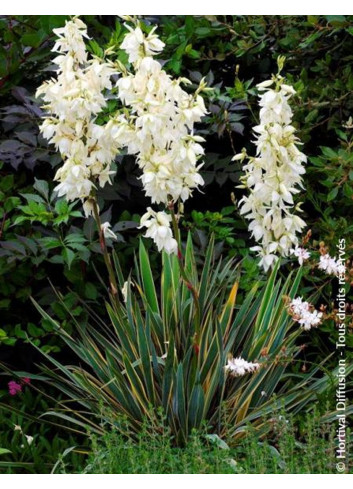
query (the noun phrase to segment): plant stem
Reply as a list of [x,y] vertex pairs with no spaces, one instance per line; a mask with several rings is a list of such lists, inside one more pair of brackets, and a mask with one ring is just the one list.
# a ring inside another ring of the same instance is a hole
[[103,229],[102,230],[101,222],[99,214],[99,210],[96,198],[92,198],[93,210],[94,218],[96,222],[99,234],[99,240],[105,263],[108,273],[111,293],[117,305],[119,305],[118,288],[114,272],[111,261],[110,256],[107,249],[106,242]]
[[180,233],[177,220],[175,213],[174,207],[174,203],[175,202],[171,201],[168,206],[171,213],[172,220],[172,224],[175,238],[178,244],[178,260],[180,272],[183,279],[187,287],[191,291],[195,307],[195,321],[196,325],[195,330],[195,345],[198,345],[200,330],[200,326],[201,316],[200,311],[199,296],[197,291],[188,276],[186,271],[182,251],[181,244],[181,240]]

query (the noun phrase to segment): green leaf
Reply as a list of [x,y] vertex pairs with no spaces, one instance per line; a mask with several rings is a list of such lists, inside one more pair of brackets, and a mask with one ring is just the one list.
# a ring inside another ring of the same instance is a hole
[[62,242],[57,238],[51,237],[45,237],[40,239],[40,243],[44,248],[49,249],[57,248],[62,246]]
[[230,449],[227,443],[223,440],[216,434],[207,434],[209,435],[205,435],[205,438],[210,441],[211,441],[211,443],[215,445],[219,448],[226,450],[228,450]]
[[73,261],[74,261],[75,257],[75,252],[68,248],[64,248],[61,254],[69,269],[70,269]]
[[140,265],[140,269],[144,293],[146,297],[148,303],[152,311],[159,314],[159,308],[155,286],[148,255],[142,240],[140,240],[139,251]]
[[5,192],[7,192],[13,187],[14,183],[14,176],[12,175],[7,175],[3,177],[1,177],[0,186],[1,190]]
[[31,194],[21,193],[20,195],[26,199],[29,203],[32,202],[36,202],[40,204],[44,204],[45,202],[42,197],[36,194]]
[[303,49],[307,48],[307,47],[315,41],[322,36],[323,32],[321,31],[316,31],[311,34],[303,41],[299,44],[299,47]]
[[187,434],[187,421],[186,414],[185,397],[184,374],[183,369],[183,365],[179,364],[177,369],[176,378],[176,383],[175,390],[173,398],[173,410],[179,421],[179,423],[183,433]]
[[11,300],[9,299],[1,299],[0,302],[0,309],[8,309],[11,303]]
[[69,210],[67,201],[64,199],[59,199],[55,204],[55,211],[60,215],[67,215]]
[[343,15],[327,15],[329,16],[325,16],[329,24],[334,25],[332,26],[339,27],[345,25],[347,22],[346,17]]
[[21,39],[22,43],[26,46],[31,46],[29,47],[37,48],[45,38],[46,36],[45,32],[42,31],[44,30],[40,30],[36,32],[26,33],[24,34]]
[[168,64],[169,68],[173,70],[176,74],[179,74],[181,69],[181,61],[175,58],[172,58],[169,62]]
[[2,448],[0,448],[0,455],[12,453],[10,450]]
[[39,43],[40,45],[40,40],[39,36],[35,33],[25,33],[22,37],[21,41],[25,46],[38,47]]
[[87,282],[85,285],[85,295],[88,299],[95,300],[96,300],[98,296],[98,292],[96,287],[93,283]]
[[271,309],[269,306],[270,303],[273,303],[274,297],[273,291],[277,274],[280,264],[280,260],[278,260],[275,266],[272,271],[270,276],[267,282],[266,287],[260,308],[258,312],[256,321],[255,326],[255,332],[259,331],[262,327],[263,321],[266,314],[267,317],[270,312],[271,314]]
[[18,225],[24,222],[29,220],[29,218],[25,216],[20,216],[18,217],[14,220],[13,226],[14,225]]
[[40,180],[35,178],[35,182],[33,186],[38,192],[45,200],[48,200],[49,196],[49,187],[48,182],[44,180]]
[[199,379],[199,373],[197,376],[197,380],[192,390],[189,403],[188,412],[189,428],[200,428],[201,424],[203,420],[205,403],[204,392]]
[[7,334],[6,331],[0,328],[0,341],[4,339],[5,338],[7,338]]
[[321,150],[323,154],[329,158],[337,158],[338,156],[336,152],[333,149],[329,147],[320,147]]
[[21,325],[19,324],[18,323],[15,327],[14,332],[15,336],[19,338],[24,339],[26,338],[26,332],[21,329]]
[[39,328],[32,323],[30,323],[27,325],[28,333],[33,337],[39,337],[43,335],[43,330],[40,328]]
[[336,197],[338,193],[339,187],[335,187],[328,193],[327,198],[327,200],[328,202],[336,198]]

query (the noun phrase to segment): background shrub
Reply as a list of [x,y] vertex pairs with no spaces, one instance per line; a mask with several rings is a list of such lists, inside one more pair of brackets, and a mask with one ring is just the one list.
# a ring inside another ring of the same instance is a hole
[[[255,277],[264,285],[266,277],[258,270],[254,256],[247,251],[254,244],[234,204],[241,199],[242,191],[236,188],[242,168],[230,158],[245,146],[252,154],[251,131],[257,120],[256,84],[268,78],[275,69],[278,55],[287,56],[284,73],[296,90],[295,123],[308,158],[303,210],[305,219],[312,232],[310,244],[315,250],[323,240],[334,255],[338,238],[346,238],[348,258],[352,250],[352,225],[351,221],[353,188],[352,152],[353,30],[352,16],[142,16],[142,22],[159,24],[158,31],[166,45],[163,56],[167,70],[176,75],[185,75],[197,83],[204,74],[213,91],[209,93],[207,103],[209,114],[204,120],[200,131],[207,141],[205,164],[202,171],[206,184],[204,192],[197,193],[185,207],[184,236],[191,229],[196,245],[195,260],[201,263],[210,233],[214,233],[216,256],[223,254],[243,260],[242,268],[248,278],[240,285],[239,298],[245,297]],[[70,358],[69,352],[58,339],[48,321],[41,320],[29,301],[31,294],[48,313],[59,317],[67,333],[71,333],[75,319],[85,326],[87,315],[77,296],[102,309],[105,289],[96,277],[103,272],[103,264],[93,223],[88,219],[82,228],[80,204],[70,207],[54,195],[52,179],[61,159],[38,133],[38,123],[42,114],[34,95],[35,90],[51,69],[50,50],[53,44],[52,28],[63,26],[66,16],[0,16],[0,316],[0,360],[16,370],[31,370],[40,357],[28,342],[28,338],[46,353],[53,353],[66,360]],[[101,190],[99,199],[106,218],[114,223],[113,231],[118,233],[119,241],[115,246],[124,272],[128,272],[133,262],[139,234],[136,225],[148,202],[144,197],[133,158],[122,154],[117,157],[117,175],[113,186]],[[118,16],[82,16],[93,39],[90,43],[91,53],[100,55],[105,47],[119,45],[126,29]],[[310,336],[310,344],[301,357],[308,365],[317,363],[334,349],[337,333],[333,318]],[[304,269],[303,294],[315,294],[316,301],[335,308],[333,299],[337,286],[329,277],[321,287],[311,267]],[[49,275],[63,296],[64,302],[75,318],[67,319],[65,310],[48,283]],[[152,273],[157,276],[157,255],[150,249]],[[347,346],[353,347],[351,316],[348,322]],[[116,57],[126,63],[126,55],[117,49]],[[351,302],[352,294],[347,283],[347,298]],[[108,104],[108,111],[114,111],[114,100]],[[284,269],[285,275],[292,266],[289,262]],[[6,380],[2,386],[6,393]]]

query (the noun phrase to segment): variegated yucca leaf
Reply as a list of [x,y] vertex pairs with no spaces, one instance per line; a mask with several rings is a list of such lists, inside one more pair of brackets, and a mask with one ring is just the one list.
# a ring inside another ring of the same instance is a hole
[[[169,425],[179,443],[184,443],[193,428],[199,428],[205,420],[212,431],[222,434],[226,431],[235,438],[242,436],[249,421],[262,432],[267,429],[265,420],[273,408],[273,394],[276,394],[276,402],[295,412],[312,401],[329,386],[332,380],[328,374],[323,374],[321,366],[289,382],[286,366],[295,358],[299,350],[295,343],[300,331],[287,312],[283,296],[295,297],[300,283],[301,271],[289,274],[285,281],[280,278],[277,265],[269,277],[265,287],[260,290],[256,283],[241,304],[237,304],[237,293],[241,274],[239,265],[233,260],[215,262],[213,240],[209,244],[201,272],[197,269],[192,242],[189,235],[185,255],[185,269],[190,283],[182,279],[177,256],[162,254],[162,277],[154,277],[150,265],[149,256],[141,240],[134,278],[128,277],[126,304],[107,304],[107,318],[92,317],[93,321],[84,327],[76,322],[76,332],[71,336],[36,303],[39,312],[46,318],[77,356],[76,365],[64,365],[49,355],[45,356],[53,367],[43,366],[43,372],[47,381],[59,389],[67,400],[59,403],[58,409],[50,413],[99,433],[102,429],[102,416],[106,426],[112,423],[124,432],[137,432],[146,418],[153,421],[157,409],[162,408],[168,420]],[[237,378],[227,377],[224,368],[229,354],[241,357],[261,365],[257,372]],[[114,257],[117,280],[121,288],[125,282],[117,256]],[[198,320],[190,284],[197,291],[200,315]]]

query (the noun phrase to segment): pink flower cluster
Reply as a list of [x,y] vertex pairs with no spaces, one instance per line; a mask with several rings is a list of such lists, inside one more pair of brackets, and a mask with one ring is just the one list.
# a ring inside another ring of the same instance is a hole
[[312,305],[305,301],[303,301],[301,297],[297,297],[290,302],[289,306],[289,310],[295,321],[299,323],[304,330],[309,331],[313,327],[317,327],[322,321],[323,313],[316,310]]
[[22,378],[20,383],[19,383],[15,381],[10,381],[8,384],[9,394],[12,396],[14,396],[21,392],[22,390],[23,385],[28,384],[30,384],[30,379],[27,377],[23,378]]

